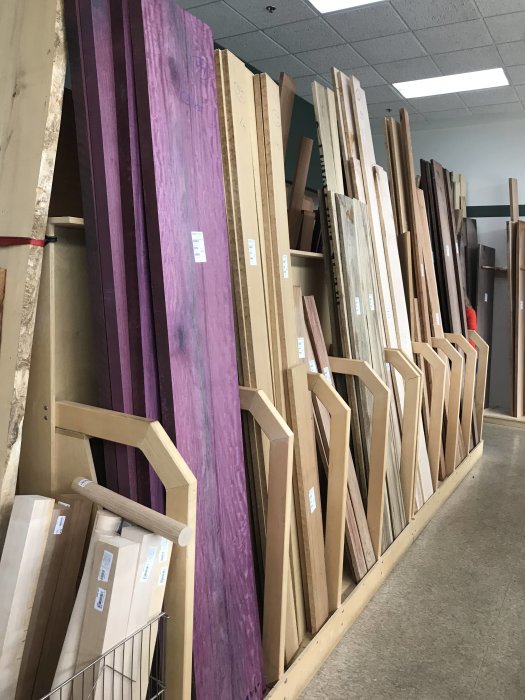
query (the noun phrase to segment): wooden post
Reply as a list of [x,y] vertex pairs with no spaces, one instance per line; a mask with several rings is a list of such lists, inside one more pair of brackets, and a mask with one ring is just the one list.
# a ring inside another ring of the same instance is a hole
[[[139,448],[155,470],[166,490],[166,515],[186,524],[195,531],[196,523],[196,500],[197,484],[194,476],[158,421],[154,421],[108,410],[70,402],[55,402],[55,422],[56,428]],[[195,537],[186,547],[174,547],[166,589],[164,609],[173,622],[167,626],[167,646],[169,650],[169,662],[166,669],[167,695],[168,700],[190,699],[191,693],[195,553]]]
[[448,399],[447,424],[447,431],[445,445],[445,475],[450,477],[457,465],[457,448],[459,429],[459,415],[461,391],[464,364],[462,355],[458,351],[454,349],[450,342],[444,338],[432,338],[432,346],[436,349],[442,351],[450,362],[451,367],[450,374],[450,383]]
[[324,406],[330,415],[330,433],[327,500],[325,519],[325,560],[327,581],[329,612],[333,613],[341,603],[346,510],[350,424],[350,409],[324,375],[316,373],[308,373],[308,387]]
[[478,429],[478,438],[481,443],[482,439],[482,433],[484,416],[485,396],[487,379],[489,355],[489,345],[476,331],[469,330],[469,338],[476,346],[478,353],[478,359],[476,379],[475,400],[475,407]]
[[400,478],[405,512],[405,516],[408,522],[413,518],[415,511],[415,494],[416,474],[418,467],[418,432],[421,413],[422,394],[423,388],[422,379],[423,375],[420,369],[399,349],[386,348],[385,353],[385,358],[403,378],[405,387],[401,432]]
[[413,353],[419,355],[430,365],[432,380],[427,447],[431,471],[432,483],[435,492],[437,488],[439,473],[439,463],[442,441],[443,419],[447,365],[443,359],[436,353],[428,343],[418,342],[412,342]]
[[383,516],[385,492],[387,433],[388,428],[390,397],[390,390],[366,362],[357,360],[330,357],[330,368],[333,373],[358,377],[372,394],[374,399],[370,443],[368,496],[367,509],[367,520],[369,527],[372,544],[376,557],[381,557]]
[[251,414],[270,442],[267,479],[268,487],[264,590],[262,635],[265,679],[267,685],[276,681],[284,674],[286,620],[289,576],[290,527],[292,500],[293,445],[294,435],[263,390],[239,387],[241,409]]
[[472,425],[472,419],[474,407],[474,402],[476,375],[476,366],[477,352],[463,335],[451,333],[445,333],[445,338],[455,345],[464,353],[465,357],[463,392],[463,398],[461,412],[461,427],[465,446],[468,452],[470,451],[470,436]]

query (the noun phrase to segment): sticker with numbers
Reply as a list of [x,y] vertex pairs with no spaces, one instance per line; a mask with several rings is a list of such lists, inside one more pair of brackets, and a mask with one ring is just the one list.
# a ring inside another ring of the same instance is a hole
[[484,302],[487,303],[488,301],[488,293],[485,292],[484,295]]
[[168,569],[167,567],[163,567],[160,571],[158,582],[159,587],[160,586],[165,585],[167,578]]
[[374,298],[372,293],[370,293],[369,296],[369,306],[371,311],[374,312],[375,310]]
[[329,368],[328,367],[324,367],[323,370],[323,374],[328,382],[331,384],[332,384],[332,380]]
[[317,372],[317,366],[315,360],[311,359],[310,361],[309,359],[309,368],[310,372]]
[[100,612],[104,610],[105,601],[106,597],[106,589],[98,587],[96,595],[94,605],[94,609]]
[[58,535],[62,534],[66,518],[66,516],[65,515],[61,515],[57,517],[57,518],[53,532],[54,535]]
[[166,538],[162,538],[160,546],[159,561],[161,563],[167,560],[168,556],[169,547],[169,543],[167,539]]
[[102,557],[97,580],[103,582],[107,582],[109,579],[112,563],[113,557],[113,553],[109,551],[104,550]]
[[308,492],[310,509],[311,513],[315,512],[316,507],[316,503],[315,492],[314,487],[311,487]]
[[304,337],[298,337],[298,353],[299,359],[303,359],[306,357],[305,348],[305,341]]
[[157,551],[157,547],[151,545],[148,549],[140,581],[144,583],[149,580],[155,559]]
[[284,254],[282,257],[282,265],[283,277],[284,279],[288,279],[289,275],[289,270],[288,255]]
[[256,266],[257,264],[256,245],[256,241],[253,239],[248,239],[249,262],[251,266]]
[[88,479],[80,479],[78,483],[78,486],[83,488],[92,483],[92,481]]
[[191,231],[192,240],[194,257],[196,263],[205,263],[207,262],[205,249],[204,236],[203,232],[197,231]]
[[355,307],[356,313],[357,315],[361,315],[361,304],[360,299],[359,297],[355,297]]

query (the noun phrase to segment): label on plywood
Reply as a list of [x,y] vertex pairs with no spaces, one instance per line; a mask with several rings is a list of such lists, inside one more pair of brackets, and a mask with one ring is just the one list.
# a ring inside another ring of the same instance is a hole
[[65,514],[58,516],[54,527],[53,533],[54,535],[58,535],[62,534],[66,518]]
[[160,571],[158,582],[158,585],[161,586],[165,585],[167,578],[168,569],[167,567],[163,567]]
[[314,486],[309,489],[308,495],[309,499],[310,511],[312,513],[315,511],[316,507],[316,502]]
[[251,266],[257,266],[256,243],[257,242],[253,239],[248,239],[248,244],[249,262]]
[[167,539],[166,538],[162,538],[160,546],[159,558],[159,562],[161,563],[167,560],[168,556],[169,544]]
[[328,367],[324,367],[323,370],[323,374],[328,382],[332,385],[332,381],[330,371]]
[[440,314],[436,312],[436,326],[440,326],[441,324]]
[[523,300],[520,300],[520,311],[522,311],[524,307],[524,303]]
[[484,294],[484,302],[487,303],[488,301],[488,294],[486,291]]
[[355,307],[356,313],[357,315],[361,315],[361,304],[360,299],[359,297],[355,297]]
[[82,479],[78,481],[78,486],[83,488],[92,483],[92,481],[88,479]]
[[103,612],[105,603],[106,595],[106,589],[98,587],[96,595],[94,605],[94,609],[100,612]]
[[298,353],[299,359],[305,359],[306,355],[305,350],[305,341],[304,337],[298,337]]
[[421,276],[423,279],[425,275],[424,270],[424,263],[420,263],[421,272]]
[[369,296],[369,307],[372,312],[375,312],[375,307],[374,298],[372,293],[370,293]]
[[205,249],[204,236],[203,232],[195,231],[191,232],[192,239],[194,258],[196,263],[205,263],[207,262]]
[[316,372],[317,374],[317,366],[315,360],[311,359],[310,361],[309,359],[309,368],[310,372]]
[[106,550],[104,550],[101,562],[98,576],[97,580],[103,582],[107,582],[109,579],[113,558],[113,553]]
[[282,257],[282,265],[283,277],[284,279],[288,279],[289,275],[289,267],[288,256],[289,255],[285,254]]
[[147,554],[142,573],[140,580],[143,584],[149,580],[155,559],[157,551],[157,547],[153,546],[148,548]]

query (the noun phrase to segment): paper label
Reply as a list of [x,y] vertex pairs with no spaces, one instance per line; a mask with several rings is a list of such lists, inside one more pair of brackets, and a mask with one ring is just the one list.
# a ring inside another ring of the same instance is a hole
[[314,487],[311,487],[308,492],[310,509],[311,513],[315,512],[316,506],[316,501]]
[[357,315],[361,315],[361,306],[360,299],[359,297],[355,297],[355,307],[356,313]]
[[94,609],[100,612],[104,610],[105,601],[106,597],[106,590],[99,587],[96,594],[94,606]]
[[160,571],[158,582],[159,587],[160,586],[165,585],[167,578],[168,569],[167,567],[163,567]]
[[520,311],[522,311],[524,307],[524,303],[523,300],[520,300]]
[[323,370],[323,374],[328,382],[331,384],[332,384],[332,380],[329,368],[328,367],[324,367]]
[[168,541],[166,538],[162,538],[160,546],[159,558],[159,562],[161,563],[167,560],[168,555],[169,545]]
[[98,576],[97,580],[103,582],[108,582],[112,564],[113,554],[106,550],[104,550],[101,562]]
[[203,232],[195,231],[191,232],[192,239],[194,258],[196,263],[206,263],[206,253],[205,249],[204,236]]
[[441,325],[440,314],[436,312],[436,326],[440,326]]
[[446,247],[446,255],[449,256],[450,256],[450,249],[448,245],[444,246]]
[[385,362],[385,366],[388,373],[389,372],[391,368],[391,366],[389,362]]
[[317,372],[317,366],[315,360],[311,359],[313,360],[309,360],[309,368],[310,372]]
[[305,341],[304,337],[298,337],[298,353],[299,359],[304,359],[306,355],[305,352]]
[[92,482],[91,480],[87,479],[82,479],[78,481],[78,486],[83,488],[89,484],[93,483]]
[[282,262],[283,278],[286,279],[289,277],[289,273],[288,254],[287,256],[286,254],[282,256]]
[[371,311],[374,312],[375,310],[374,298],[372,293],[370,293],[369,296],[369,306]]
[[488,293],[485,292],[484,295],[484,301],[485,303],[488,302]]
[[140,580],[143,584],[149,580],[155,559],[157,551],[157,547],[153,546],[148,548],[148,550],[142,573]]
[[58,535],[62,534],[66,517],[65,515],[61,515],[57,517],[57,518],[53,532],[54,535]]
[[249,262],[251,266],[256,266],[257,264],[256,245],[256,241],[253,239],[248,239],[248,244]]

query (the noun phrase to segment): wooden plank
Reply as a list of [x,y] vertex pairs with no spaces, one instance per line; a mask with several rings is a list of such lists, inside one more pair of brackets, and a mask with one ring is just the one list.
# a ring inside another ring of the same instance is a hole
[[283,153],[286,154],[293,111],[293,107],[295,98],[295,80],[285,73],[281,73],[280,76],[279,87],[280,103],[281,121],[283,148]]
[[516,178],[509,178],[509,190],[510,212],[510,220],[513,224],[519,220],[519,204],[518,181]]
[[329,191],[336,193],[343,193],[344,189],[339,142],[335,115],[336,109],[334,95],[332,91],[315,82],[312,85],[313,100],[318,132],[318,137],[324,182]]
[[[152,278],[159,373],[167,415],[163,422],[176,439],[177,448],[203,488],[198,502],[195,582],[194,650],[195,691],[198,698],[224,694],[243,697],[262,694],[262,653],[246,497],[246,483],[243,456],[221,156],[211,30],[199,20],[165,0],[154,4],[135,0],[130,7],[141,154]],[[163,87],[177,75],[184,76],[183,87],[168,91]],[[235,539],[235,549],[226,544]],[[228,628],[227,644],[222,634]]]
[[300,237],[300,249],[306,252],[311,252],[313,243],[313,235],[316,222],[316,216],[314,212],[306,211],[303,210],[302,215],[302,223]]
[[313,140],[305,137],[301,137],[290,197],[290,205],[288,209],[288,213],[290,244],[291,248],[298,248],[300,239],[302,218],[302,207],[310,163],[311,155],[313,144]]
[[[0,237],[31,238],[43,240],[45,233],[59,130],[65,73],[65,58],[62,4],[60,0],[46,0],[36,5],[30,0],[8,0],[2,3],[0,18],[0,45],[5,48],[0,70],[2,89],[0,101],[0,209],[3,213],[0,228]],[[28,381],[43,248],[39,245],[0,246],[0,269],[6,270],[2,326],[2,351],[0,361],[0,423],[2,434],[0,445],[0,548],[4,538],[15,491]]]
[[41,571],[55,501],[44,497],[34,496],[15,496],[0,562],[0,580],[2,584],[2,594],[0,598],[0,696],[7,699],[15,698],[25,642],[38,581]]
[[516,224],[516,263],[515,332],[514,345],[515,351],[515,369],[514,380],[516,387],[516,413],[519,418],[525,414],[525,222],[518,221]]
[[6,274],[6,270],[2,268],[0,270],[0,342],[2,335],[2,331],[3,309],[5,296]]
[[[494,308],[494,290],[496,270],[495,269],[495,249],[484,245],[479,246],[477,269],[477,290],[475,299],[477,319],[477,331],[482,338],[487,342],[492,347],[493,320]],[[487,377],[487,384],[486,391],[488,396],[490,396],[490,370]]]

